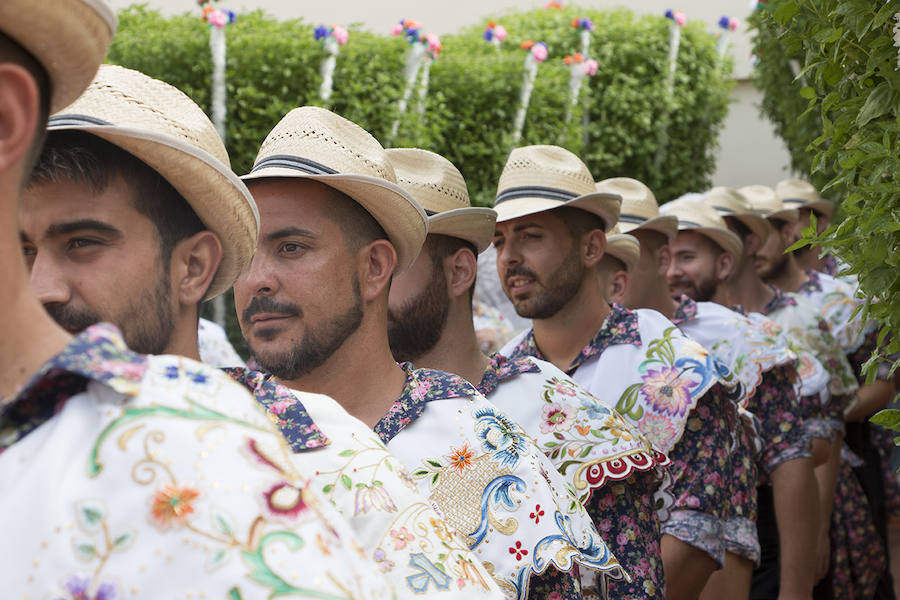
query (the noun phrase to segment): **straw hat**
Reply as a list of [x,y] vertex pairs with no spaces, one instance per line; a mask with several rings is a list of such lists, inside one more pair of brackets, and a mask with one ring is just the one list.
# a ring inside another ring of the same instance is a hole
[[103,59],[116,29],[117,21],[115,13],[105,0],[55,0],[42,2],[31,0],[0,0],[0,31],[28,51],[46,70],[51,85],[50,112],[56,112],[75,100],[90,83]]
[[263,142],[250,173],[241,177],[245,182],[273,178],[298,178],[318,181],[345,194],[362,206],[382,227],[398,254],[397,274],[408,268],[419,254],[427,232],[426,214],[409,193],[398,185],[395,172],[387,153],[378,141],[360,126],[323,108],[306,106],[294,109],[284,116]]
[[762,185],[751,185],[743,187],[738,190],[748,201],[753,209],[759,214],[768,219],[779,219],[792,223],[796,223],[799,217],[797,208],[785,207],[780,199],[772,188]]
[[256,246],[259,224],[257,208],[247,188],[232,171],[224,144],[206,114],[187,96],[172,86],[136,71],[113,65],[103,65],[86,91],[74,103],[49,119],[48,131],[80,130],[100,137],[132,154],[160,174],[182,195],[205,225],[217,235],[223,247],[223,258],[205,299],[214,297],[226,291],[248,265]]
[[639,229],[656,231],[666,236],[669,241],[673,240],[677,232],[677,221],[672,217],[660,215],[659,207],[654,194],[646,185],[635,179],[624,177],[618,177],[596,182],[597,191],[620,195],[623,199],[618,223],[622,232],[627,233]]
[[705,194],[703,201],[714,209],[726,220],[732,218],[742,223],[752,232],[759,236],[761,243],[766,240],[771,231],[771,227],[765,218],[754,212],[746,197],[740,192],[731,188],[719,186],[712,189]]
[[811,184],[805,181],[797,179],[788,179],[779,182],[775,188],[775,193],[782,202],[785,207],[807,208],[814,211],[821,212],[829,217],[833,216],[835,206],[829,201],[822,199],[815,187]]
[[538,146],[517,147],[510,153],[501,175],[494,207],[498,214],[498,222],[504,221],[565,206],[582,209],[598,216],[603,220],[605,231],[609,231],[618,219],[621,197],[616,194],[599,192],[595,189],[593,179],[587,167],[576,155],[558,146]]
[[635,270],[640,260],[640,244],[637,238],[631,235],[621,233],[619,227],[615,226],[608,234],[607,239],[606,254],[618,259],[625,265],[625,270],[630,273]]
[[743,252],[743,245],[739,237],[727,228],[727,224],[715,209],[705,203],[692,200],[675,200],[664,205],[661,210],[665,214],[678,218],[678,231],[695,231],[704,235],[710,239],[726,252],[731,253],[734,258],[739,259]]
[[471,207],[465,180],[456,167],[447,159],[430,151],[413,148],[387,149],[388,157],[393,165],[399,185],[412,195],[428,215],[428,233],[445,235],[466,240],[475,246],[480,254],[492,243],[497,213],[491,208]]

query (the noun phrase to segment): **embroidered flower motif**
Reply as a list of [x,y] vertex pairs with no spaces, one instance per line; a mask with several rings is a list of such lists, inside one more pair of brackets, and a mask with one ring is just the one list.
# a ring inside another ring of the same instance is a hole
[[295,517],[306,508],[306,504],[303,498],[303,491],[291,484],[286,482],[282,482],[275,485],[268,491],[264,493],[267,508],[276,516],[280,516]]
[[393,561],[388,560],[386,552],[380,547],[374,551],[373,556],[374,560],[378,565],[382,572],[388,572],[392,570],[395,565]]
[[443,521],[432,517],[430,519],[430,523],[432,527],[440,539],[447,541],[451,539],[452,535],[450,530],[447,524]]
[[99,585],[95,594],[91,595],[89,589],[92,577],[86,576],[73,575],[63,584],[69,595],[68,599],[60,597],[56,600],[116,600],[118,597],[118,593],[114,584],[110,582],[104,582]]
[[609,434],[613,437],[621,439],[625,441],[630,441],[634,438],[629,431],[625,428],[626,426],[621,419],[614,416],[611,416],[606,419],[605,426],[607,427]]
[[354,516],[361,514],[366,514],[370,510],[381,510],[388,513],[398,511],[397,507],[390,495],[378,482],[371,485],[365,484],[358,484],[355,499],[355,505]]
[[390,534],[395,540],[395,550],[401,550],[405,548],[408,543],[415,539],[415,536],[409,532],[406,527],[402,527],[398,530],[391,530]]
[[504,415],[490,408],[483,408],[475,411],[474,416],[476,420],[475,429],[484,449],[492,454],[491,458],[499,462],[503,466],[514,467],[518,464],[521,454],[527,450],[525,437],[516,424]]
[[541,517],[545,515],[545,511],[541,509],[540,504],[537,504],[533,512],[529,513],[529,517],[534,520],[537,525]]
[[268,406],[268,410],[272,413],[276,415],[281,415],[288,408],[296,404],[296,400],[281,400],[272,403]]
[[450,466],[454,467],[461,473],[467,468],[471,466],[474,454],[466,442],[461,448],[455,448],[451,447],[452,453],[445,456],[450,462]]
[[554,403],[542,406],[542,420],[540,424],[540,429],[542,433],[548,433],[558,431],[566,431],[570,429],[577,413],[577,409],[571,406]]
[[572,397],[576,396],[576,391],[570,382],[564,381],[555,381],[555,391],[560,394]]
[[662,440],[671,440],[677,435],[677,431],[669,419],[663,416],[649,414],[645,414],[639,425],[640,431],[655,444],[659,443]]
[[641,388],[641,392],[646,395],[650,403],[662,413],[674,416],[681,416],[685,414],[691,401],[690,389],[698,385],[697,383],[688,379],[679,379],[680,371],[677,367],[662,366],[657,370],[652,369],[642,377],[644,383]]
[[522,558],[528,555],[528,550],[522,547],[521,541],[516,541],[514,546],[509,547],[509,553],[515,556],[517,561],[522,560]]
[[153,496],[151,509],[153,518],[164,528],[174,525],[183,525],[189,515],[195,511],[192,502],[199,496],[199,492],[187,486],[182,487],[167,485]]

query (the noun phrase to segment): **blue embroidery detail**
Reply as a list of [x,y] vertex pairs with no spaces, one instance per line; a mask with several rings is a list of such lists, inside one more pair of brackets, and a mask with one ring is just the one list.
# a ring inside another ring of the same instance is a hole
[[492,480],[483,490],[481,500],[481,519],[478,529],[469,536],[474,538],[474,542],[470,545],[470,549],[474,549],[484,540],[489,526],[488,513],[497,506],[503,506],[510,510],[514,510],[518,506],[511,496],[511,489],[514,485],[517,492],[524,493],[527,487],[523,479],[513,475],[503,475]]
[[610,551],[599,535],[592,535],[588,545],[584,547],[578,545],[569,531],[570,518],[556,511],[555,516],[555,521],[561,533],[548,536],[538,541],[533,550],[533,558],[534,568],[541,572],[545,569],[545,562],[541,559],[540,552],[542,547],[551,545],[555,542],[560,541],[579,549],[581,560],[589,559],[588,564],[601,568],[606,566],[606,570],[616,570],[620,566],[611,567],[607,565],[611,557]]
[[424,593],[428,590],[429,583],[433,582],[438,589],[447,589],[451,581],[451,577],[441,570],[422,553],[415,553],[410,556],[409,566],[418,569],[420,572],[406,578],[408,585],[412,588],[415,593]]
[[476,418],[475,429],[484,449],[492,454],[491,458],[504,467],[514,468],[518,463],[522,454],[527,451],[525,437],[519,427],[507,417],[491,408],[479,408],[472,414]]

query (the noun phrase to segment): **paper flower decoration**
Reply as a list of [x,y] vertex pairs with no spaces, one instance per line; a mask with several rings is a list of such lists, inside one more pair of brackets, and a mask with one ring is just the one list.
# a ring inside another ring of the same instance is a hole
[[433,33],[429,33],[424,36],[423,42],[427,47],[427,53],[432,59],[436,59],[442,49],[442,45],[438,36]]
[[402,34],[406,37],[407,41],[410,45],[420,41],[420,24],[414,20],[406,19],[401,19],[392,29],[392,35],[397,36]]
[[203,21],[207,23],[212,27],[221,28],[236,21],[236,15],[234,11],[218,8],[218,1],[202,0],[198,0],[198,4],[202,7],[203,11],[202,16]]
[[559,1],[550,1],[545,4],[544,7],[545,10],[554,9],[562,9],[563,7],[563,3]]
[[722,29],[728,31],[735,31],[739,27],[740,23],[737,18],[731,18],[723,15],[718,22],[718,26]]
[[576,18],[572,20],[571,25],[574,28],[589,31],[594,31],[594,25],[590,18],[585,17],[583,18]]
[[687,17],[683,12],[679,11],[674,11],[670,9],[665,12],[665,17],[674,21],[679,27],[684,26],[687,21]]
[[317,41],[321,41],[333,37],[339,45],[346,45],[349,38],[349,32],[344,28],[338,25],[334,25],[330,27],[320,25],[314,29],[314,39]]
[[544,61],[548,56],[548,48],[544,42],[537,42],[532,45],[530,49],[532,55],[536,62],[540,63]]
[[491,21],[484,33],[483,36],[486,41],[491,42],[495,39],[501,42],[505,41],[507,35],[507,31],[502,25],[498,25]]
[[564,63],[569,66],[580,64],[582,65],[582,73],[585,75],[591,76],[595,75],[598,69],[598,61],[591,59],[586,59],[580,52],[573,55],[568,55],[564,57]]

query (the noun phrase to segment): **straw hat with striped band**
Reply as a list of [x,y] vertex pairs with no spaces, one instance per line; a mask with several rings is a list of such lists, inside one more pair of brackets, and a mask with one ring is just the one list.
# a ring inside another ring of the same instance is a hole
[[822,213],[830,218],[834,212],[834,204],[829,201],[822,199],[815,187],[811,184],[805,181],[797,179],[787,179],[779,182],[775,188],[775,193],[782,202],[785,207],[805,208]]
[[661,209],[662,213],[677,218],[679,231],[695,231],[709,238],[725,251],[731,254],[737,261],[743,254],[743,245],[739,237],[729,230],[724,220],[715,209],[701,201],[689,199],[680,199],[665,204]]
[[593,179],[587,167],[576,155],[561,147],[536,145],[512,149],[501,175],[494,207],[498,214],[497,222],[501,222],[561,207],[579,208],[596,215],[602,219],[605,231],[609,231],[618,219],[621,196],[595,190]]
[[98,136],[132,154],[164,177],[186,200],[207,228],[216,233],[223,247],[222,261],[207,293],[206,300],[226,291],[249,264],[256,246],[259,224],[257,208],[247,188],[232,171],[225,147],[214,126],[201,108],[182,92],[170,85],[133,70],[111,65],[103,65],[86,91],[74,103],[50,118],[47,132],[78,130]]
[[30,53],[46,70],[51,85],[50,112],[56,112],[75,100],[90,83],[103,59],[116,29],[117,21],[115,13],[105,0],[57,0],[47,1],[23,0],[0,0],[0,32],[12,39]]
[[385,150],[378,141],[360,126],[334,113],[320,107],[306,106],[291,110],[271,131],[263,142],[250,173],[241,178],[246,182],[276,178],[296,178],[317,181],[343,193],[359,204],[379,223],[397,252],[398,260],[394,273],[398,274],[411,266],[421,249],[427,232],[426,214],[410,194],[398,184],[395,171]]
[[731,188],[719,186],[712,189],[704,195],[703,201],[717,211],[726,221],[731,218],[742,223],[752,232],[759,236],[761,243],[765,241],[772,230],[770,225],[766,219],[755,212],[744,195],[740,192]]
[[768,219],[778,219],[792,223],[796,223],[799,217],[797,208],[785,207],[772,188],[764,185],[751,185],[743,187],[738,190],[748,201],[755,212]]
[[497,213],[491,208],[471,207],[465,179],[455,166],[447,159],[430,151],[413,148],[387,149],[388,156],[394,168],[399,185],[411,194],[428,215],[428,233],[460,238],[473,244],[480,254],[492,243]]
[[669,241],[674,240],[677,230],[677,221],[670,217],[660,215],[659,207],[655,196],[648,186],[635,179],[624,177],[617,177],[597,182],[596,187],[597,191],[620,195],[623,199],[618,223],[622,233],[628,233],[638,229],[655,231],[664,234]]
[[621,261],[625,266],[625,270],[630,273],[635,270],[640,260],[640,244],[638,239],[631,235],[621,233],[618,225],[611,230],[607,236],[606,254]]

